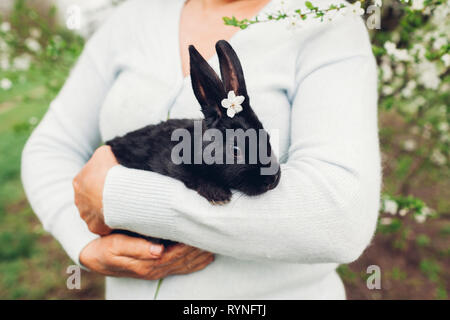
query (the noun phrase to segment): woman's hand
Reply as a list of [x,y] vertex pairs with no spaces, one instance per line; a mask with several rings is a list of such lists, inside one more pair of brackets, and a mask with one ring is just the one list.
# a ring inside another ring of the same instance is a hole
[[155,280],[163,278],[169,275],[192,273],[201,270],[211,263],[215,259],[213,254],[199,249],[182,244],[178,244],[168,247],[165,251],[163,246],[154,244],[141,238],[135,238],[120,234],[112,234],[97,239],[89,243],[82,251],[80,255],[80,261],[83,265],[91,270],[107,276],[124,277],[129,277],[150,280]]
[[109,146],[102,146],[96,150],[91,158],[79,173],[73,180],[73,185],[75,196],[75,203],[79,211],[81,217],[87,224],[90,231],[100,235],[107,235],[112,231],[105,223],[102,209],[103,191],[106,178],[109,169],[119,164],[116,159]]

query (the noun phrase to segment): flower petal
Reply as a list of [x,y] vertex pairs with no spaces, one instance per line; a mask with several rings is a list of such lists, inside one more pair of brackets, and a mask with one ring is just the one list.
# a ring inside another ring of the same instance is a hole
[[229,108],[228,107],[227,112],[228,117],[232,118],[234,117],[236,113],[234,109],[233,108]]
[[236,96],[234,91],[233,91],[229,91],[228,94],[228,98],[231,102]]
[[241,105],[244,102],[245,98],[244,96],[236,96],[233,102],[237,105]]
[[230,100],[228,99],[223,99],[221,103],[222,107],[227,108],[227,109],[231,107],[232,104]]
[[243,109],[243,107],[239,104],[240,105],[235,105],[234,108],[235,113],[238,113],[242,111]]

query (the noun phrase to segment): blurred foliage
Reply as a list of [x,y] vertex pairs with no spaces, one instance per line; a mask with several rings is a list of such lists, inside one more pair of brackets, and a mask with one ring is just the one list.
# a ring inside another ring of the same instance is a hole
[[[381,213],[374,243],[356,263],[339,266],[338,272],[344,280],[349,298],[403,298],[414,297],[448,299],[449,282],[450,191],[449,154],[449,43],[449,4],[443,1],[414,0],[409,4],[392,1],[383,1],[381,30],[372,30],[373,49],[378,61],[380,74],[380,133],[384,172],[384,194],[381,200]],[[16,0],[13,10],[9,16],[0,17],[0,299],[33,298],[99,298],[103,296],[102,277],[83,273],[83,291],[67,291],[65,268],[71,263],[57,243],[46,233],[26,202],[20,181],[20,156],[25,142],[62,86],[70,70],[83,48],[85,40],[55,23],[56,9],[44,10],[32,6],[34,1]],[[380,264],[383,273],[382,292],[369,292],[365,285],[366,269],[369,264]]]

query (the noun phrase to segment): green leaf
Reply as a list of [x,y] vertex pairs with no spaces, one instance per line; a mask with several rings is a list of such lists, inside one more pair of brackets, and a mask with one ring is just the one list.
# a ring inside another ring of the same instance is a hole
[[314,10],[315,7],[313,5],[310,1],[306,1],[305,4],[306,7],[311,10]]

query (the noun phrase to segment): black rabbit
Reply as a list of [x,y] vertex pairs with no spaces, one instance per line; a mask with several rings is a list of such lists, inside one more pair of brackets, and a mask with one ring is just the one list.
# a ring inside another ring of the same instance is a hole
[[[107,142],[120,164],[126,167],[156,172],[180,180],[189,188],[195,190],[213,204],[222,204],[228,202],[232,195],[230,189],[236,189],[248,195],[258,195],[276,187],[280,179],[280,169],[276,158],[272,153],[268,135],[250,105],[241,64],[234,50],[228,42],[222,40],[215,43],[220,65],[220,69],[223,82],[194,46],[189,46],[191,79],[193,89],[204,116],[204,120],[184,119],[174,119],[148,126]],[[173,150],[180,141],[173,141],[172,134],[176,129],[184,129],[193,137],[189,143],[192,151],[188,154],[180,153],[183,158],[189,160],[182,163],[173,160]],[[222,160],[207,164],[202,160],[205,149],[212,142],[221,142],[222,149],[215,149],[212,153],[215,158]],[[195,148],[195,126],[200,129],[200,135],[208,136],[208,128],[223,133],[219,139],[215,136],[208,141],[200,140],[200,148]],[[240,139],[235,136],[226,134],[228,129],[237,130],[241,129],[241,133],[253,129],[256,134],[256,141],[249,138]],[[239,105],[229,110],[224,109],[231,106],[223,101],[231,91],[231,98],[238,95]],[[276,168],[269,174],[262,174],[262,169]],[[230,154],[233,161],[229,161]]]

